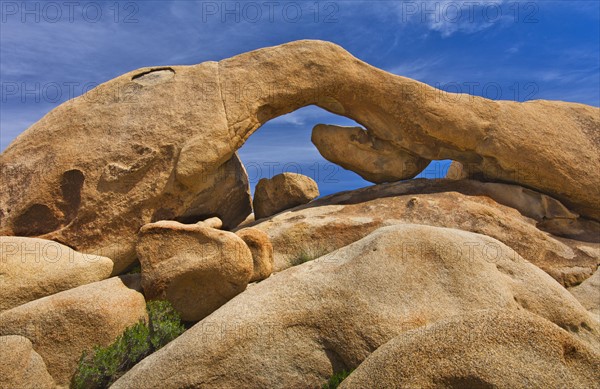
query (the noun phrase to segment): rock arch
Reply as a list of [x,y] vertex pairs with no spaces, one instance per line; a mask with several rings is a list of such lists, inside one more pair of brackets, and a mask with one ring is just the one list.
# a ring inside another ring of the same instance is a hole
[[[57,221],[64,218],[55,196],[65,172],[78,171],[85,177],[80,189],[76,216],[67,225],[61,224],[42,237],[63,241],[81,250],[111,257],[116,261],[115,272],[122,270],[134,259],[134,246],[138,229],[158,216],[193,217],[229,214],[223,221],[232,225],[250,211],[246,175],[234,152],[266,121],[308,105],[316,105],[330,112],[352,118],[366,130],[329,128],[341,145],[352,150],[357,157],[337,153],[327,144],[328,132],[317,127],[313,139],[323,155],[376,182],[413,177],[433,159],[450,159],[461,162],[488,179],[519,184],[553,196],[584,216],[600,221],[600,160],[599,109],[581,104],[541,101],[522,103],[489,100],[464,94],[449,94],[410,79],[390,74],[359,60],[334,43],[318,41],[298,41],[283,45],[257,50],[217,62],[205,62],[198,65],[139,69],[114,79],[77,98],[60,105],[17,138],[0,156],[0,234],[24,233],[14,227],[32,205],[50,210],[36,213]],[[408,161],[412,168],[381,176],[381,163],[372,163],[380,154],[386,164]]]

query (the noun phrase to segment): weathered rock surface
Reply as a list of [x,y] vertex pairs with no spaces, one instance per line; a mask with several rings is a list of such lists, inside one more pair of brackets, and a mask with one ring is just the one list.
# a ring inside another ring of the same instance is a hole
[[[579,104],[544,101],[519,102],[493,101],[469,95],[445,93],[414,80],[389,74],[357,59],[335,44],[319,41],[301,41],[258,50],[217,62],[206,62],[198,65],[139,69],[116,78],[79,97],[62,104],[20,135],[0,156],[0,235],[38,236],[63,242],[79,251],[104,255],[116,261],[115,272],[121,271],[134,261],[134,246],[138,229],[146,223],[167,218],[190,222],[218,215],[229,228],[244,220],[250,209],[245,173],[234,153],[256,129],[271,119],[311,104],[351,118],[365,126],[371,142],[388,150],[395,149],[402,160],[409,154],[420,160],[451,159],[466,164],[485,179],[516,183],[553,196],[580,214],[600,221],[600,209],[596,201],[600,197],[599,108]],[[369,158],[352,168],[358,171],[371,171]],[[406,178],[412,176],[416,171],[408,170]]]
[[281,387],[320,387],[334,371],[357,367],[369,354],[399,334],[455,315],[486,309],[525,310],[550,320],[593,347],[598,348],[599,324],[572,295],[549,276],[495,239],[464,231],[419,225],[399,225],[380,229],[361,240],[321,258],[273,275],[239,295],[159,351],[145,359],[113,385],[113,389],[128,388],[142,381],[145,388],[172,387]]
[[21,237],[1,236],[0,241],[0,277],[2,281],[0,285],[0,312],[42,297],[108,278],[112,272],[113,264],[111,259],[104,257],[79,253],[64,245],[51,241],[41,239]]
[[569,290],[586,309],[597,315],[597,316],[600,321],[600,267],[592,276],[588,278],[579,285],[569,289]]
[[538,316],[522,311],[485,311],[469,313],[402,334],[382,346],[372,354],[340,385],[339,389],[364,388],[496,388],[500,389],[557,388],[567,387],[584,389],[596,387],[600,381],[600,353],[552,323]]
[[201,224],[207,227],[213,228],[216,229],[220,229],[224,226],[223,225],[222,221],[217,217],[214,217],[198,222],[198,224]]
[[16,335],[0,336],[0,388],[5,389],[52,389],[56,387],[52,378],[46,369],[46,366],[42,358],[33,350],[31,341],[24,337]]
[[0,314],[0,336],[20,335],[30,340],[34,349],[43,359],[50,374],[58,385],[68,385],[83,351],[91,350],[95,346],[106,346],[111,343],[128,327],[143,319],[147,319],[145,301],[142,294],[130,288],[118,276],[106,280],[97,282],[65,291],[24,304]]
[[187,225],[172,221],[161,221],[145,225],[141,228],[137,251],[141,263],[142,285],[147,299],[167,299],[186,321],[198,321],[211,313],[246,288],[253,274],[253,260],[251,251],[243,240],[234,233],[207,227],[202,223]]
[[548,223],[553,220],[572,220],[575,225],[580,221],[558,202],[544,195],[512,185],[485,183],[469,180],[429,180],[421,179],[381,185],[336,194],[316,200],[309,204],[250,225],[267,233],[271,239],[274,249],[275,272],[292,266],[300,253],[308,251],[323,253],[329,252],[358,240],[380,227],[394,224],[413,223],[454,228],[484,234],[500,240],[515,250],[522,256],[547,272],[564,285],[575,285],[592,275],[600,263],[600,243],[581,241],[554,236],[540,230],[536,219]]
[[311,139],[324,158],[347,169],[355,172],[368,181],[379,183],[392,182],[414,177],[419,173],[432,161],[420,158],[406,151],[399,150],[388,143],[372,136],[366,131],[359,127],[344,127],[320,124],[313,128]]
[[281,174],[276,175],[270,179],[264,178],[259,181],[255,188],[253,203],[254,214],[256,219],[268,217],[287,209],[307,203],[319,196],[318,184],[310,177],[300,174],[286,172]]
[[273,248],[269,236],[261,230],[253,228],[246,228],[236,231],[236,234],[246,243],[252,254],[253,262],[253,273],[250,282],[260,281],[270,276],[273,270]]
[[461,163],[456,161],[452,161],[450,165],[446,174],[446,178],[450,179],[454,179],[457,180],[469,178],[467,172],[464,171],[463,166]]

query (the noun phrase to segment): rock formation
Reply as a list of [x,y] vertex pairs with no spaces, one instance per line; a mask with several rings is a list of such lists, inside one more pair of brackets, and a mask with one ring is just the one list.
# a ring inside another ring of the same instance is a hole
[[115,277],[109,279],[78,287],[30,302],[0,313],[0,336],[19,335],[29,339],[33,345],[33,349],[42,357],[50,374],[55,380],[57,385],[68,386],[83,351],[89,351],[95,346],[106,346],[114,341],[125,329],[141,320],[147,319],[145,300],[141,293],[128,287],[121,278]]
[[286,172],[275,176],[270,179],[263,178],[256,185],[253,203],[254,214],[256,219],[268,217],[287,209],[300,205],[305,204],[319,196],[318,184],[311,178],[307,176],[299,174]]
[[245,228],[235,232],[245,243],[246,243],[252,254],[253,262],[253,273],[250,282],[260,281],[270,276],[273,270],[274,257],[273,256],[273,247],[269,237],[266,233],[261,230],[253,228]]
[[113,262],[108,258],[76,252],[69,248],[56,242],[33,238],[2,236],[0,240],[0,275],[2,282],[0,289],[0,312],[49,295],[108,278],[113,270]]
[[[0,234],[44,237],[66,243],[78,251],[96,253],[114,259],[116,274],[134,261],[136,232],[143,225],[163,218],[191,222],[218,215],[229,228],[244,220],[250,209],[246,175],[234,152],[266,121],[311,104],[358,121],[365,129],[369,148],[347,145],[353,137],[341,136],[338,148],[362,149],[356,161],[338,161],[377,182],[391,178],[377,176],[378,163],[369,157],[374,149],[382,149],[386,159],[394,149],[400,161],[412,161],[415,167],[393,177],[399,179],[411,177],[431,159],[452,159],[468,165],[473,175],[488,180],[515,183],[554,197],[582,216],[599,220],[600,157],[598,152],[600,116],[598,108],[572,103],[541,101],[526,102],[494,101],[468,95],[445,93],[416,81],[387,73],[357,59],[336,44],[319,41],[300,41],[258,50],[220,61],[187,66],[145,68],[127,73],[59,106],[18,137],[0,156],[0,172],[3,185],[0,195]],[[325,150],[331,143],[317,143],[324,155],[340,155],[339,150]]]
[[592,276],[584,280],[581,284],[569,289],[569,290],[580,302],[584,307],[596,315],[600,322],[600,269],[599,267]]
[[525,389],[534,387],[559,388],[567,385],[574,388],[593,388],[600,382],[600,372],[597,367],[600,356],[598,352],[552,323],[537,316],[520,311],[486,311],[456,316],[422,328],[402,334],[382,346],[372,354],[340,385],[339,389],[386,388],[398,387],[405,388],[515,388]]
[[253,258],[250,250],[242,238],[233,233],[208,227],[202,223],[187,225],[172,221],[162,221],[142,226],[137,251],[141,264],[142,284],[147,299],[161,299],[170,301],[185,321],[198,321],[205,317],[245,289],[253,274]]
[[[279,387],[283,381],[286,387],[320,387],[334,371],[356,368],[371,352],[400,334],[455,315],[488,309],[525,310],[554,326],[565,328],[568,334],[595,349],[600,345],[600,325],[572,295],[546,274],[495,239],[464,231],[428,226],[404,224],[380,229],[365,238],[318,259],[273,275],[239,295],[161,350],[145,359],[113,385],[114,389],[128,388],[142,381],[146,387],[156,387],[167,381],[171,387],[190,387],[206,385],[216,388],[243,387]],[[496,246],[495,257],[485,247]]]
[[46,366],[42,358],[33,350],[31,341],[21,336],[14,335],[0,337],[0,378],[0,388],[7,389],[17,388],[22,389],[52,389],[56,388],[54,381],[47,371]]
[[[334,44],[320,41],[300,41],[191,66],[149,67],[127,73],[57,107],[18,137],[0,156],[0,387],[67,387],[83,351],[110,344],[130,326],[147,317],[146,299],[169,300],[191,329],[143,360],[116,382],[113,388],[148,387],[321,387],[333,373],[356,368],[341,387],[593,387],[599,380],[600,351],[599,288],[600,267],[600,109],[580,104],[544,101],[520,103],[442,92],[427,85],[373,68]],[[269,120],[310,104],[355,120],[361,128],[318,124],[312,130],[312,141],[322,156],[378,185],[319,198],[317,183],[305,176],[287,173],[259,181],[252,202],[247,173],[236,152],[251,135]],[[445,180],[412,180],[431,160],[453,160]],[[120,275],[138,262],[141,274]]]
[[567,237],[576,238],[580,235],[578,225],[586,225],[559,202],[547,196],[513,185],[480,182],[469,180],[456,181],[419,179],[370,187],[331,195],[295,209],[291,212],[284,212],[271,218],[249,224],[269,234],[274,247],[274,270],[280,271],[292,266],[297,256],[304,251],[311,250],[323,254],[345,246],[360,239],[382,226],[411,223],[448,227],[484,234],[495,238],[512,248],[529,261],[540,267],[565,286],[575,286],[594,273],[600,262],[600,248],[598,227],[590,228],[579,238],[595,238],[595,241],[579,240],[552,235],[539,229],[540,225],[552,225],[553,221],[571,220],[573,228],[561,231]]

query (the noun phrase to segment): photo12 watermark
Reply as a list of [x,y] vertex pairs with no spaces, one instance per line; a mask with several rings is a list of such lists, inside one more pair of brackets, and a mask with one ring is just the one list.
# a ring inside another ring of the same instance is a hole
[[515,23],[539,23],[539,4],[533,1],[521,2],[515,1],[506,3],[502,1],[467,1],[402,1],[398,2],[398,8],[400,13],[401,21],[405,23],[416,21],[426,23],[465,24],[482,22],[489,23],[493,23],[503,20],[509,21]]
[[233,23],[337,23],[340,10],[340,3],[332,1],[286,1],[282,2],[278,1],[202,1],[200,5],[201,11],[201,22],[206,23],[210,22]]
[[138,16],[140,8],[137,2],[127,1],[86,1],[82,2],[72,1],[2,1],[0,4],[0,21],[3,23],[15,22],[26,23],[74,23],[78,22],[95,23],[103,22],[122,23],[139,23]]

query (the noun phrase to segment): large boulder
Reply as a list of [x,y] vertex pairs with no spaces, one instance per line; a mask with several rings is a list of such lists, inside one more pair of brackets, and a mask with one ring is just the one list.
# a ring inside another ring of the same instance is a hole
[[[392,148],[403,161],[409,154],[419,168],[434,159],[451,159],[469,165],[475,173],[487,179],[519,184],[553,196],[580,214],[600,221],[600,208],[596,205],[600,194],[599,109],[581,104],[544,101],[516,102],[491,100],[464,94],[446,93],[416,81],[387,73],[362,62],[337,45],[320,41],[300,41],[245,53],[225,60],[189,66],[151,67],[131,71],[57,107],[22,134],[0,155],[0,235],[38,236],[63,242],[79,251],[113,257],[118,272],[134,261],[136,233],[142,225],[166,218],[189,222],[217,215],[230,227],[242,221],[250,210],[245,174],[235,153],[255,130],[271,119],[312,104],[362,123],[372,144],[384,145],[388,157]],[[379,167],[368,158],[352,168],[364,175]],[[397,179],[412,177],[418,169],[409,169]]]
[[490,388],[506,389],[557,388],[565,387],[585,389],[597,387],[600,382],[600,353],[549,321],[538,316],[522,311],[484,311],[469,313],[438,322],[431,325],[401,334],[376,350],[340,385],[339,389],[388,388]]
[[112,272],[113,264],[111,259],[104,257],[79,253],[64,245],[51,241],[41,239],[21,237],[1,236],[0,241],[0,272],[2,279],[0,286],[0,312],[42,297],[108,278]]
[[285,172],[281,174],[276,175],[270,179],[264,178],[259,181],[255,188],[253,203],[254,214],[256,219],[268,217],[284,210],[298,206],[309,202],[319,196],[318,184],[311,178],[301,174]]
[[207,316],[236,295],[245,290],[253,274],[253,262],[252,253],[242,238],[231,232],[218,230],[207,226],[203,223],[186,225],[173,221],[161,221],[145,225],[141,228],[137,251],[141,265],[142,285],[147,299],[163,299],[169,301],[185,321],[197,321]]
[[30,340],[34,349],[43,359],[50,374],[58,385],[68,385],[76,369],[79,360],[83,352],[91,350],[95,346],[106,346],[114,341],[125,329],[141,320],[147,319],[145,300],[142,294],[128,287],[121,278],[115,277],[109,279],[85,285],[33,301],[0,313],[0,336],[20,335]]
[[144,388],[209,386],[213,388],[252,387],[320,387],[334,371],[356,368],[370,353],[399,334],[460,314],[487,309],[525,310],[549,320],[594,348],[598,348],[600,325],[571,294],[545,273],[493,238],[464,231],[419,225],[399,225],[380,229],[361,240],[318,259],[276,274],[246,290],[162,349],[143,360],[114,384],[113,389],[128,388],[142,381]]
[[599,235],[596,223],[584,221],[568,210],[558,201],[547,196],[515,185],[488,183],[470,180],[431,180],[419,179],[402,182],[378,185],[328,196],[270,218],[248,224],[267,233],[274,247],[274,271],[280,271],[297,263],[299,258],[309,252],[308,259],[337,249],[360,239],[380,227],[397,224],[412,223],[453,228],[479,233],[496,238],[515,250],[526,259],[540,267],[566,286],[576,285],[592,275],[600,263],[600,244],[593,241],[570,239],[549,234],[539,228],[561,221],[570,220],[573,228],[562,229],[562,233],[574,238],[582,239]]
[[253,273],[250,282],[260,281],[270,276],[273,270],[273,248],[269,236],[261,230],[253,228],[244,228],[235,232],[245,243],[246,243],[252,254],[253,262]]
[[46,366],[42,358],[33,350],[31,341],[24,337],[16,335],[0,336],[0,388],[5,389],[54,389],[56,386],[52,378],[46,369]]

